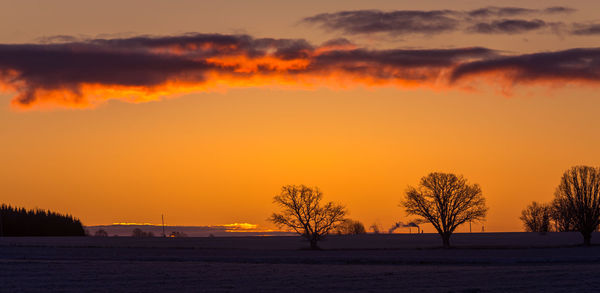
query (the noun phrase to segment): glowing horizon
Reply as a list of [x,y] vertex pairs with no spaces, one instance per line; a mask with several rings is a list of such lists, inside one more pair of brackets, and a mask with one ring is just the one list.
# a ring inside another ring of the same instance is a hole
[[399,221],[410,221],[398,204],[408,185],[415,186],[421,177],[435,171],[456,173],[481,186],[490,208],[486,223],[472,225],[474,231],[521,231],[520,212],[532,201],[549,202],[563,172],[573,165],[600,165],[600,126],[598,90],[600,83],[600,47],[597,41],[600,25],[596,16],[600,3],[581,1],[542,3],[530,0],[502,2],[502,6],[486,0],[450,3],[437,0],[413,3],[383,1],[279,2],[152,2],[107,0],[102,5],[66,0],[31,4],[27,0],[10,3],[10,9],[0,11],[0,113],[0,184],[4,203],[29,208],[39,207],[73,215],[89,226],[115,222],[157,223],[165,213],[169,222],[192,227],[224,222],[234,230],[255,229],[270,231],[277,228],[266,220],[276,208],[271,201],[283,185],[302,184],[321,188],[325,200],[346,204],[350,217],[368,227],[375,223],[384,231]]

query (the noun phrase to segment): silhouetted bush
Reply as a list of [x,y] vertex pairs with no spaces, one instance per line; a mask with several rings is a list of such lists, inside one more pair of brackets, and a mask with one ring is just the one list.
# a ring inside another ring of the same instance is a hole
[[137,228],[132,231],[132,237],[144,238],[145,237],[154,237],[154,236],[153,232],[147,232],[143,231],[139,228]]
[[335,228],[335,232],[338,234],[352,235],[361,234],[366,234],[366,230],[363,224],[359,221],[348,219],[347,219],[338,224],[339,225]]
[[97,230],[94,235],[96,237],[108,237],[108,233],[105,230],[101,229],[99,230]]
[[40,209],[32,210],[27,210],[24,208],[16,208],[3,204],[0,207],[0,236],[85,236],[85,231],[79,219],[74,218],[70,215],[64,215],[57,213]]

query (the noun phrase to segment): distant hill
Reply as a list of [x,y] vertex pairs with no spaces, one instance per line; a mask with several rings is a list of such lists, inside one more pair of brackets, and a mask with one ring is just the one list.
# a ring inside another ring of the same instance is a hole
[[[243,223],[241,224],[234,224],[207,226],[165,226],[165,233],[167,237],[176,231],[176,235],[182,235],[190,237],[226,236],[285,236],[298,235],[295,233],[272,230],[265,230],[257,229],[255,225]],[[109,225],[86,226],[85,228],[90,235],[96,235],[96,231],[103,230],[110,236],[132,236],[133,230],[139,229],[146,233],[151,232],[155,236],[162,236],[163,227],[159,225],[145,224],[115,224]]]
[[0,236],[85,236],[85,232],[80,221],[70,215],[63,215],[55,212],[38,209],[34,210],[27,210],[24,208],[18,208],[3,204],[0,207]]

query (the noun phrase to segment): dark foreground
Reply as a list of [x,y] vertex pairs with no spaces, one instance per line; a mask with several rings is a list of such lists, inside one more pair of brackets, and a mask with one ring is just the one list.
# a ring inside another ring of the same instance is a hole
[[[501,292],[514,291],[551,292],[600,291],[600,246],[580,247],[573,245],[580,241],[580,236],[573,233],[559,233],[543,236],[527,233],[456,234],[457,248],[448,250],[438,249],[435,235],[373,235],[333,237],[322,245],[327,250],[317,251],[300,250],[304,243],[295,237],[245,237],[173,239],[91,238],[0,238],[0,292],[26,291],[97,292],[146,292],[150,291],[213,292],[245,291],[252,292],[311,292],[315,291],[364,292],[398,291],[437,292]],[[594,235],[595,240],[600,240],[600,235]]]

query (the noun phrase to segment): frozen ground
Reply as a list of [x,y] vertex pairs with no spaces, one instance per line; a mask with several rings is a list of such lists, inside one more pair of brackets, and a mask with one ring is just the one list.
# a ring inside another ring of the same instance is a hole
[[[162,238],[140,239],[125,237],[96,238],[92,237],[70,238],[0,238],[0,291],[114,292],[118,291],[135,292],[162,291],[198,292],[203,291],[216,292],[244,291],[255,292],[310,292],[317,291],[362,292],[401,291],[415,292],[493,292],[522,291],[551,292],[600,291],[600,246],[578,247],[581,237],[578,233],[550,233],[544,236],[533,233],[475,233],[453,235],[454,248],[449,250],[439,249],[439,238],[435,234],[335,236],[322,243],[323,251],[301,250],[306,244],[296,237],[227,237],[166,239]],[[593,241],[600,242],[600,234],[594,234]]]

